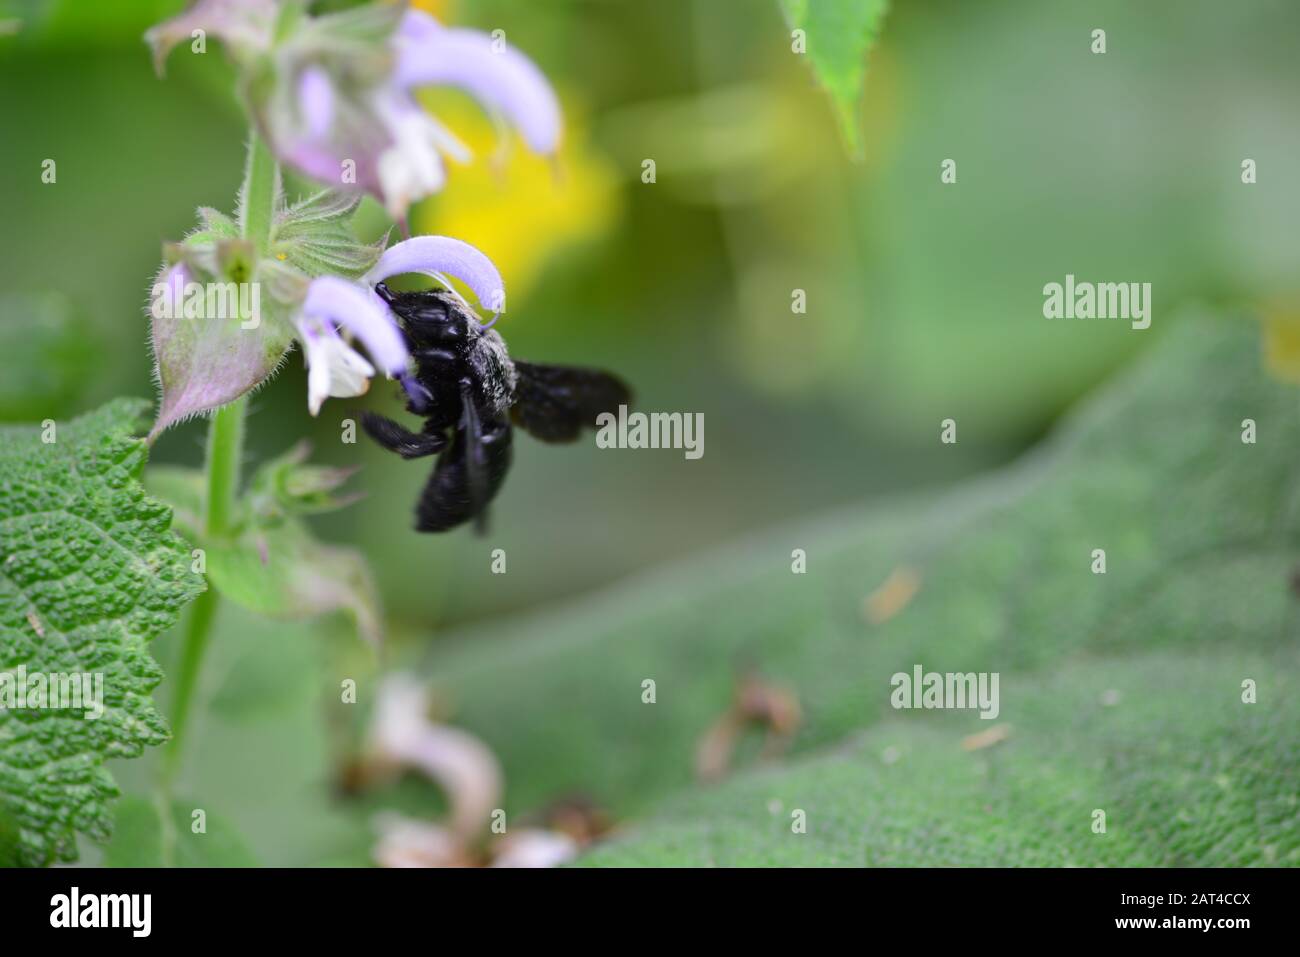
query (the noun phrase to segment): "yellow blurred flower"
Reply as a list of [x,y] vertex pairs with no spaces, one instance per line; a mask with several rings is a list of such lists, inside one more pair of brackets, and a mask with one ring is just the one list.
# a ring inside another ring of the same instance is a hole
[[1300,384],[1300,300],[1294,299],[1287,300],[1279,297],[1265,304],[1260,311],[1263,324],[1262,346],[1266,370],[1275,378],[1293,384]]
[[447,0],[412,0],[411,5],[414,9],[418,9],[431,15],[443,22],[447,21],[450,10],[448,9],[453,5]]
[[[470,99],[452,91],[437,90],[421,94],[421,103],[474,152],[473,162],[466,165],[449,164],[447,184],[442,192],[417,207],[412,224],[414,232],[454,236],[481,249],[494,261],[505,279],[509,305],[514,306],[533,287],[553,254],[605,235],[615,223],[622,206],[617,175],[610,160],[591,145],[584,111],[570,100],[564,102],[564,135],[557,159],[534,156],[515,136],[500,132]],[[503,145],[501,135],[510,137]]]

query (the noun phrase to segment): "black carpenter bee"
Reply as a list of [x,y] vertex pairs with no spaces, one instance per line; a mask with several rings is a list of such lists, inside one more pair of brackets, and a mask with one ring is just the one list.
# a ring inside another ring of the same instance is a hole
[[367,411],[362,418],[363,428],[377,443],[407,459],[439,454],[437,462],[416,506],[416,531],[443,532],[473,519],[480,533],[485,529],[487,507],[502,485],[511,462],[512,422],[542,441],[560,443],[576,441],[584,427],[594,428],[597,415],[630,403],[630,389],[614,375],[588,369],[534,364],[510,359],[499,333],[480,324],[477,315],[451,291],[394,292],[381,283],[375,288],[397,317],[416,370],[413,382],[408,382],[407,410],[426,419],[421,433],[412,432],[390,419]]

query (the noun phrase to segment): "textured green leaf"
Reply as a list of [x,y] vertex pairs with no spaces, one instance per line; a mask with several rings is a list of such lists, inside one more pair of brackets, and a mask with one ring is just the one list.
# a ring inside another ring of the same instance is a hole
[[3,804],[0,804],[0,866],[5,868],[18,866],[22,861],[21,852],[20,836],[17,823],[9,816]]
[[166,503],[172,510],[174,528],[189,540],[197,543],[202,533],[206,491],[205,475],[199,470],[180,466],[151,466],[144,477],[144,483],[148,493]]
[[806,38],[806,56],[815,75],[830,97],[847,140],[855,153],[860,150],[858,107],[861,100],[868,55],[877,40],[888,5],[886,0],[779,0],[792,29],[804,30]]
[[105,840],[111,829],[110,800],[117,792],[103,759],[134,756],[168,738],[168,727],[148,696],[162,676],[145,643],[175,623],[180,608],[204,588],[201,579],[190,571],[190,548],[170,531],[171,511],[145,495],[138,481],[147,456],[143,441],[131,437],[148,406],[142,400],[118,400],[69,423],[57,423],[51,444],[43,442],[41,428],[0,429],[0,672],[102,673],[105,711],[98,720],[88,720],[82,711],[43,709],[0,709],[0,814],[17,822],[19,862],[32,866],[75,859],[75,832]]
[[[586,793],[627,821],[649,814],[647,830],[594,861],[813,860],[849,828],[855,836],[836,861],[991,864],[1023,849],[1026,862],[1295,863],[1300,765],[1296,735],[1297,656],[1293,637],[1300,610],[1289,581],[1300,556],[1295,457],[1300,440],[1295,391],[1262,375],[1254,325],[1190,321],[1171,332],[1150,359],[1104,391],[1027,461],[954,493],[925,495],[773,533],[545,617],[475,629],[431,658],[426,670],[457,710],[454,720],[492,745],[506,767],[509,806],[523,812],[571,791]],[[804,715],[787,770],[741,779],[714,794],[692,792],[695,743],[731,700],[737,668],[747,664],[798,695]],[[919,663],[933,671],[996,671],[1002,675],[1001,716],[991,723],[968,713],[896,712],[889,705],[890,677]],[[866,621],[863,600],[903,564],[917,569],[921,586],[912,601],[880,625]],[[827,843],[777,847],[793,834],[766,809],[772,797],[810,812],[809,840],[819,820]],[[1008,741],[970,755],[960,740],[995,723],[1014,726]],[[1105,843],[1090,844],[1089,813],[1107,808],[1114,826]],[[863,736],[866,748],[810,760],[807,755]],[[1093,548],[1107,549],[1108,574],[1090,573]],[[1240,682],[1258,681],[1259,704],[1242,704]],[[790,574],[793,548],[807,550],[807,574]],[[657,704],[641,703],[641,681],[656,680]],[[1257,421],[1258,444],[1240,441],[1245,418]],[[879,755],[892,745],[903,757],[882,769]],[[1097,703],[1110,691],[1120,692],[1113,708]]]

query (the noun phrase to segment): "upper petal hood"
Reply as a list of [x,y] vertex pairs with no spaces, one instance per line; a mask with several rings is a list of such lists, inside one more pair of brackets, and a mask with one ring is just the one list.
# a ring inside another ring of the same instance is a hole
[[372,284],[403,273],[416,273],[434,276],[445,273],[460,279],[472,289],[482,306],[495,312],[504,311],[505,303],[504,283],[497,268],[488,257],[475,247],[463,241],[443,236],[419,236],[396,244],[384,252],[364,279]]
[[478,30],[441,27],[434,19],[417,11],[407,11],[394,41],[397,55],[393,81],[406,88],[434,85],[452,86],[466,91],[491,111],[501,114],[518,129],[530,147],[538,153],[554,153],[558,147],[561,133],[561,112],[555,93],[539,68],[528,58],[513,48]]

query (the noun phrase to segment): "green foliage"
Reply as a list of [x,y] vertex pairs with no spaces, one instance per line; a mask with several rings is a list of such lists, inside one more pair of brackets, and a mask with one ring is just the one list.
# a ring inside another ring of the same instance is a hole
[[375,244],[367,245],[358,242],[352,228],[352,218],[360,202],[359,196],[336,190],[323,190],[279,212],[274,223],[272,237],[272,251],[309,276],[329,274],[357,278],[374,265],[387,242],[386,235]]
[[134,0],[130,3],[88,5],[75,0],[0,0],[0,20],[16,20],[14,31],[19,41],[28,46],[74,46],[81,48],[91,45],[98,47],[119,44],[138,44],[141,35],[147,27],[174,11],[177,4],[172,0]]
[[[1151,360],[1103,393],[1026,462],[954,494],[929,495],[772,534],[534,622],[485,627],[430,660],[427,672],[457,709],[455,722],[482,736],[504,761],[511,806],[521,811],[574,791],[588,794],[626,819],[651,814],[646,829],[591,857],[595,863],[813,861],[843,840],[833,861],[916,864],[1009,862],[1023,851],[1026,863],[1297,863],[1297,656],[1291,639],[1300,611],[1288,584],[1299,555],[1293,455],[1300,442],[1294,391],[1260,375],[1257,336],[1251,326],[1188,322],[1171,333]],[[789,769],[745,775],[715,794],[692,790],[695,742],[730,702],[737,670],[747,664],[799,694],[804,716]],[[891,675],[919,664],[936,671],[997,671],[1003,676],[1001,716],[993,723],[969,713],[894,712],[888,702]],[[917,568],[922,585],[910,604],[877,626],[863,618],[862,601],[901,564]],[[991,749],[965,753],[961,739],[996,722],[1012,725],[1011,738]],[[1089,814],[1106,809],[1112,827],[1092,844]],[[809,811],[809,835],[791,835],[789,810]],[[646,677],[657,681],[657,704],[642,704],[639,687]],[[1108,574],[1090,573],[1093,548],[1107,549]],[[1241,681],[1259,682],[1259,704],[1241,703]],[[808,551],[807,574],[790,573],[793,548]],[[1241,421],[1257,421],[1260,442],[1242,444]],[[891,745],[902,757],[887,767],[879,757]]]
[[274,527],[251,529],[233,543],[213,543],[208,550],[208,573],[213,586],[225,597],[254,612],[281,619],[309,618],[334,611],[347,611],[354,621],[360,636],[377,645],[381,632],[375,589],[363,557],[354,549],[329,545],[315,540],[302,522],[288,520]]
[[779,0],[791,28],[803,30],[806,37],[806,55],[815,75],[830,97],[846,139],[855,153],[861,152],[858,110],[870,51],[878,39],[883,19],[888,7],[887,0]]
[[113,838],[105,852],[105,865],[112,867],[254,867],[259,863],[240,838],[223,819],[204,808],[204,829],[200,834],[193,831],[195,803],[174,801],[171,806],[171,820],[167,822],[174,840],[171,861],[167,862],[163,849],[164,827],[156,804],[139,797],[127,796],[118,802]]
[[0,354],[6,357],[5,375],[0,376],[0,420],[16,422],[37,420],[66,413],[85,392],[101,354],[101,339],[82,313],[74,309],[66,297],[58,292],[39,295],[6,294],[0,297]]
[[[630,838],[598,848],[583,861],[590,866],[1185,866],[1300,865],[1300,811],[1295,792],[1300,696],[1294,658],[1242,655],[1204,649],[1191,654],[1169,651],[1120,659],[1072,662],[1066,670],[1005,682],[1001,696],[1015,716],[1010,738],[985,750],[963,751],[963,735],[982,730],[978,718],[933,712],[922,719],[887,718],[840,750],[740,777],[715,790],[695,790],[666,801]],[[1269,676],[1266,703],[1250,707],[1240,701],[1239,675]],[[792,831],[794,810],[806,812],[806,834]],[[1105,811],[1106,833],[1093,833],[1093,811]]]
[[202,580],[190,571],[190,548],[170,530],[171,510],[146,496],[138,481],[146,460],[145,444],[131,435],[141,424],[148,402],[120,399],[68,423],[56,423],[53,433],[39,428],[0,429],[0,672],[54,675],[77,673],[102,674],[104,714],[94,721],[79,710],[0,709],[0,817],[14,821],[17,831],[17,862],[28,866],[75,859],[76,831],[103,841],[111,830],[110,800],[118,791],[103,763],[106,758],[135,757],[168,737],[167,725],[148,696],[162,676],[145,643],[173,625],[182,606],[203,590]]
[[237,504],[232,535],[209,539],[202,527],[204,479],[198,471],[176,467],[151,469],[147,480],[151,491],[174,507],[178,525],[205,550],[208,579],[218,593],[251,612],[282,620],[311,618],[338,610],[348,614],[362,638],[377,646],[382,633],[377,590],[360,551],[318,541],[301,517],[345,507],[353,498],[331,494],[351,475],[352,470],[315,466],[306,462],[308,448],[301,444],[289,452],[264,464],[249,481],[246,493]]

